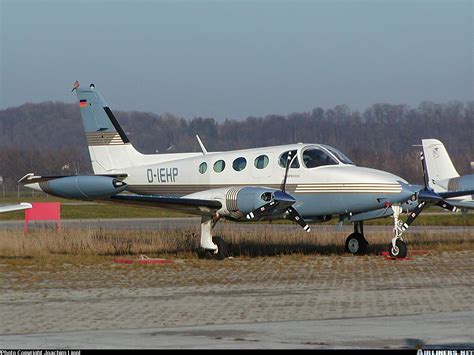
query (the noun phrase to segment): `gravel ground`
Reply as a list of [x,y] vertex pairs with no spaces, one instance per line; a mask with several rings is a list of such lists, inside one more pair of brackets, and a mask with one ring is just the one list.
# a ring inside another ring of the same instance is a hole
[[[84,262],[69,258],[53,257],[45,260],[0,258],[1,283],[0,304],[0,344],[8,345],[8,335],[21,334],[90,331],[106,331],[126,329],[167,328],[198,326],[329,320],[420,315],[448,314],[456,319],[455,314],[474,311],[474,251],[455,251],[413,256],[410,260],[387,260],[378,256],[308,256],[300,255],[260,258],[232,258],[221,261],[190,259],[176,260],[173,264],[155,265],[115,264],[109,256]],[[463,327],[474,329],[473,317],[465,317]]]

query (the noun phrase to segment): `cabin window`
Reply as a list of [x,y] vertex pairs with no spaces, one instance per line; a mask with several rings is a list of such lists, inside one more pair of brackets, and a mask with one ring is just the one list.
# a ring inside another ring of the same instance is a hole
[[234,170],[237,171],[241,171],[246,168],[247,163],[246,159],[242,157],[239,157],[233,161],[233,165],[232,165]]
[[202,175],[203,174],[207,171],[207,164],[206,162],[202,162],[199,166],[199,171]]
[[264,155],[260,155],[254,160],[254,164],[257,169],[262,169],[266,168],[269,162],[269,160],[268,156]]
[[224,160],[219,160],[215,162],[213,167],[214,171],[218,173],[222,172],[225,168],[225,164]]
[[339,163],[327,153],[322,150],[314,148],[310,148],[303,152],[303,161],[304,165],[308,168],[313,168],[321,166],[330,165],[336,165]]
[[[299,168],[300,166],[298,158],[296,155],[297,155],[297,150],[292,150],[291,152],[292,154],[292,162],[290,166],[290,168]],[[288,156],[288,154],[290,151],[285,151],[280,157],[279,161],[279,165],[284,168],[286,168]]]

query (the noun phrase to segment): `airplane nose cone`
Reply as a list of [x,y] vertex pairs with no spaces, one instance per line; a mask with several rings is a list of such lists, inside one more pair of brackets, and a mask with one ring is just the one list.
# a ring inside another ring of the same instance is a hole
[[376,188],[389,193],[387,197],[390,203],[403,203],[412,198],[419,190],[419,188],[409,184],[406,180],[398,176],[388,172],[369,168],[359,168],[360,176],[362,178],[368,182],[372,182]]

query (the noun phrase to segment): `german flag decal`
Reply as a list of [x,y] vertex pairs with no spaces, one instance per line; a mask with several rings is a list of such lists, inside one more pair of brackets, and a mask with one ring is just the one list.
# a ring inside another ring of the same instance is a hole
[[81,99],[79,104],[81,108],[83,107],[87,107],[87,100],[83,99],[82,101]]

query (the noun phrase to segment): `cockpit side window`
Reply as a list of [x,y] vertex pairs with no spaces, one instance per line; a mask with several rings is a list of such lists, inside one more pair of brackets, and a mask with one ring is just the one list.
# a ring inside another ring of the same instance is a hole
[[[292,155],[292,162],[290,166],[290,168],[299,168],[300,166],[299,161],[297,155],[297,150],[293,150],[291,151]],[[286,168],[288,156],[289,151],[285,151],[280,157],[279,161],[279,165],[284,168]]]
[[329,151],[338,159],[344,164],[353,165],[355,165],[346,155],[337,149],[333,147],[325,145],[321,145],[321,146]]
[[315,148],[306,149],[303,153],[303,162],[306,168],[313,168],[321,166],[330,165],[336,165],[339,163],[327,153],[320,149]]

